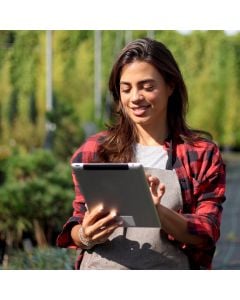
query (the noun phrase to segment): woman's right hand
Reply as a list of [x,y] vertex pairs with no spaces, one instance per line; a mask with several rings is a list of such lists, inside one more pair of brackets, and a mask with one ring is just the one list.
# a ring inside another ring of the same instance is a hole
[[158,178],[151,175],[147,175],[147,179],[149,186],[153,201],[155,206],[158,206],[160,203],[163,196],[165,192],[165,185],[163,183],[162,184]]
[[73,227],[71,234],[73,239],[76,244],[82,248],[88,247],[84,244],[88,244],[92,246],[106,242],[108,238],[114,231],[118,227],[122,225],[122,221],[117,220],[117,213],[115,210],[107,211],[104,209],[103,205],[98,205],[89,212],[87,209],[83,220],[82,225],[77,225]]

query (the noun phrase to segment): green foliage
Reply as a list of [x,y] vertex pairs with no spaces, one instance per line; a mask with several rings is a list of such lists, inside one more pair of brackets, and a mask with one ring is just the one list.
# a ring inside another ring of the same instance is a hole
[[6,171],[7,167],[8,159],[9,158],[11,154],[11,150],[8,147],[4,146],[0,146],[0,188],[2,184],[3,185],[6,179]]
[[37,150],[30,154],[16,154],[8,159],[6,167],[5,182],[0,188],[0,210],[1,214],[0,223],[0,232],[12,233],[14,240],[19,241],[24,231],[29,231],[34,232],[34,223],[36,219],[43,228],[53,228],[60,230],[67,216],[71,214],[71,204],[74,196],[72,183],[70,165],[58,161],[51,151],[43,150]]
[[[9,255],[9,262],[6,266],[2,267],[2,269],[7,270],[70,270],[74,269],[74,264],[76,253],[76,251],[69,249],[63,249],[50,247],[43,249],[35,248],[31,251],[27,252],[20,250],[12,250]],[[0,271],[1,267],[0,265]]]
[[[190,106],[188,120],[190,126],[201,129],[210,131],[216,141],[223,145],[240,147],[240,120],[237,115],[239,104],[238,98],[240,86],[240,35],[228,36],[222,31],[193,31],[187,35],[182,35],[176,31],[154,31],[155,38],[167,45],[173,53],[183,73],[189,92]],[[14,141],[29,151],[34,147],[41,147],[44,143],[46,132],[46,91],[45,73],[46,69],[46,31],[0,31],[0,102],[0,142],[8,145]],[[85,123],[96,122],[94,118],[94,32],[86,30],[53,31],[53,83],[54,95],[63,102],[69,104],[78,117],[77,126],[83,128]],[[101,88],[102,108],[102,119],[97,121],[101,128],[109,116],[107,111],[109,106],[108,79],[112,64],[116,56],[127,40],[139,38],[148,35],[147,30],[125,31],[119,31],[104,30],[102,34]],[[58,128],[57,136],[65,141],[68,132],[72,132],[74,126],[69,118],[64,120]],[[69,127],[69,130],[64,131],[63,126]],[[59,147],[61,143],[57,143],[55,150]],[[65,151],[60,150],[62,158]]]
[[15,119],[17,118],[18,112],[18,96],[16,90],[13,90],[11,95],[10,97],[9,106],[9,110],[8,117],[10,126],[13,126],[14,124]]
[[10,49],[12,46],[14,42],[15,36],[15,32],[13,31],[0,31],[0,69],[3,63],[7,52],[6,50]]
[[[221,46],[224,42],[225,37],[223,32],[219,31],[211,31],[207,32],[194,32],[193,37],[197,41],[189,45],[189,49],[193,48],[195,63],[192,68],[188,73],[187,82],[189,88],[190,102],[190,110],[188,118],[193,127],[197,127],[206,131],[210,131],[216,140],[220,141],[221,132],[220,134],[222,121],[221,110],[224,104],[223,96],[226,92],[223,88],[224,82],[222,82],[222,71],[224,68],[219,67],[222,63],[221,58],[218,51],[221,50]],[[191,57],[186,59],[192,61]],[[188,54],[192,53],[190,50]]]
[[0,119],[2,123],[2,127],[3,131],[1,141],[8,145],[13,140],[22,145],[26,150],[41,145],[41,138],[38,132],[39,123],[37,117],[37,108],[35,94],[36,87],[38,76],[40,75],[39,70],[40,61],[39,57],[40,53],[40,31],[8,31],[5,35],[4,59],[0,62],[1,66],[0,73],[0,91],[1,95],[0,99],[0,103],[2,107]]
[[226,79],[226,90],[227,92],[225,96],[225,108],[224,113],[225,121],[223,131],[223,144],[228,145],[240,145],[240,121],[238,113],[240,108],[239,94],[240,92],[240,82],[239,78],[240,72],[239,70],[240,66],[239,53],[240,55],[240,40],[239,35],[238,37],[234,37],[229,41],[228,48],[225,59],[226,59],[226,68],[227,74]]
[[84,31],[83,33],[76,31],[56,31],[54,35],[55,42],[53,52],[54,58],[53,83],[56,96],[61,99],[65,99],[66,102],[73,104],[75,109],[83,123],[93,120],[94,102],[94,66],[93,62],[94,58],[93,35],[93,32],[89,31]]
[[72,104],[64,101],[59,101],[55,96],[54,108],[51,112],[47,112],[47,117],[48,121],[56,126],[53,135],[53,143],[52,150],[57,157],[63,160],[70,158],[76,148],[77,149],[82,142],[84,138],[84,134],[81,125],[80,119],[77,113],[74,109]]

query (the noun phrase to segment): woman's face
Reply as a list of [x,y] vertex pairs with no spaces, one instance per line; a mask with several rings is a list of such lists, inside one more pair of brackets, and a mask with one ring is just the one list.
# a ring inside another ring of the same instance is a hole
[[167,123],[167,113],[168,99],[172,92],[172,88],[166,83],[163,77],[153,65],[143,61],[135,61],[124,66],[121,73],[120,82],[120,96],[123,108],[134,123],[138,126],[144,127],[146,129],[150,129]]

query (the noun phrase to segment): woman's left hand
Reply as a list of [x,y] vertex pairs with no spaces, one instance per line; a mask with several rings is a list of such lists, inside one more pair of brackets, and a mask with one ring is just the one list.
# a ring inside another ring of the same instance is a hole
[[165,191],[165,185],[163,183],[162,184],[158,178],[150,175],[147,175],[147,179],[149,186],[153,201],[156,206],[160,204],[162,196],[164,195]]

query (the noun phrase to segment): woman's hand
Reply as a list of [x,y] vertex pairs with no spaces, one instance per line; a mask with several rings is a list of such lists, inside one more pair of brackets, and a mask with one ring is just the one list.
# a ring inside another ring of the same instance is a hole
[[[84,246],[84,244],[88,244],[92,246],[106,242],[108,238],[114,231],[118,227],[122,225],[122,221],[117,220],[117,214],[115,210],[110,211],[106,212],[104,209],[103,205],[98,205],[90,211],[86,211],[82,224],[83,225],[77,225],[73,227],[71,235],[76,244],[80,246]],[[79,230],[81,230],[80,239],[79,237]],[[80,244],[78,241],[80,240]]]
[[158,206],[160,204],[162,196],[164,195],[165,191],[165,185],[162,183],[160,183],[160,180],[156,177],[149,175],[147,175],[147,179],[149,186],[153,201],[156,206]]

